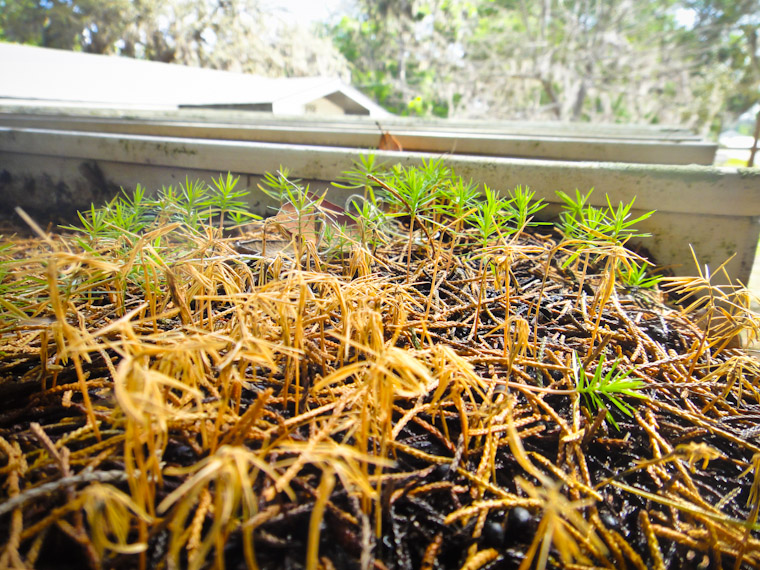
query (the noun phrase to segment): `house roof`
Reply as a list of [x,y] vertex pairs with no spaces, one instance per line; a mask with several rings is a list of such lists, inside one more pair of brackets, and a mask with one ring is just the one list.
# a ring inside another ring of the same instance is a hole
[[267,78],[253,75],[134,59],[125,57],[90,54],[0,42],[0,99],[26,100],[78,104],[152,108],[175,108],[182,106],[270,106],[272,112],[280,114],[300,114],[305,105],[325,97],[348,113],[384,117],[391,115],[363,94],[336,78],[314,77],[290,78]]

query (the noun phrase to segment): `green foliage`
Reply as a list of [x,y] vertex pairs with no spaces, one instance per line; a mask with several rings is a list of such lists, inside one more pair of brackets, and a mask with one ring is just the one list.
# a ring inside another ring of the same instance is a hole
[[440,162],[432,161],[423,165],[423,170],[411,167],[394,166],[385,181],[396,192],[389,192],[387,196],[391,209],[411,216],[416,219],[428,215],[433,209],[440,197],[440,183],[445,176],[445,171],[437,170]]
[[418,0],[414,2],[383,2],[356,0],[354,13],[314,34],[302,28],[295,32],[288,21],[280,21],[258,0],[227,0],[215,3],[204,0],[0,0],[0,40],[95,53],[115,53],[132,57],[222,69],[236,68],[264,75],[346,75],[350,70],[352,84],[396,114],[415,116],[551,119],[584,121],[688,124],[699,129],[718,128],[725,110],[736,116],[760,100],[760,69],[757,34],[760,23],[760,0],[652,0],[645,2],[527,2],[479,0]]
[[[725,92],[726,110],[736,117],[760,101],[760,56],[757,30],[760,25],[760,0],[686,0],[680,3],[694,15],[694,24],[688,28],[687,37],[689,41],[703,45],[713,46],[713,49],[697,51],[695,55],[699,68],[721,70],[730,90]],[[705,92],[712,87],[714,97],[714,86],[706,85]]]
[[466,11],[474,15],[474,9],[466,7],[467,2],[455,1],[436,3],[428,1],[409,3],[379,3],[363,0],[359,4],[360,17],[345,16],[327,31],[337,49],[346,59],[350,66],[353,84],[393,113],[406,116],[429,116],[448,117],[452,109],[453,99],[439,90],[441,80],[456,72],[443,69],[441,63],[450,59],[445,53],[447,46],[455,44],[466,21],[462,16]]
[[[623,413],[630,417],[634,409],[632,405],[621,399],[624,396],[640,399],[647,398],[639,392],[646,386],[642,381],[629,379],[630,371],[623,372],[617,371],[617,362],[613,363],[605,375],[604,370],[605,356],[601,356],[593,375],[589,377],[586,371],[579,363],[577,353],[573,352],[572,357],[572,370],[573,380],[577,391],[583,398],[587,406],[592,412],[605,406],[605,400],[611,403]],[[608,409],[606,418],[619,432],[619,427]]]
[[248,212],[247,207],[247,202],[243,199],[249,194],[249,190],[234,190],[240,177],[233,177],[229,171],[224,179],[220,173],[219,179],[212,179],[213,187],[209,187],[210,193],[203,205],[207,206],[211,215],[218,215],[220,220],[220,225],[223,226],[225,215],[227,215],[237,224],[259,217]]
[[[540,226],[547,223],[534,219],[546,206],[542,199],[535,199],[535,192],[526,187],[518,186],[505,195],[485,185],[482,194],[472,181],[466,182],[438,160],[423,161],[422,167],[406,167],[397,164],[391,167],[378,163],[374,155],[370,153],[362,156],[355,166],[342,174],[336,186],[347,189],[362,190],[366,199],[368,189],[375,188],[369,206],[375,209],[372,217],[377,217],[378,203],[387,204],[386,213],[390,216],[406,215],[429,226],[428,230],[432,235],[438,228],[438,218],[445,217],[457,219],[465,215],[464,222],[476,230],[477,239],[485,246],[494,236],[507,237],[528,227]],[[597,208],[588,204],[591,191],[584,195],[577,190],[574,198],[561,191],[556,193],[566,205],[560,216],[561,227],[568,239],[585,240],[602,240],[619,245],[633,237],[645,237],[649,235],[636,229],[636,224],[648,218],[653,212],[649,212],[634,218],[630,216],[635,200],[613,207],[607,197],[607,208]],[[286,180],[267,173],[267,185],[272,189],[287,186]],[[364,209],[357,201],[354,205]]]
[[264,174],[264,186],[259,185],[259,189],[271,198],[277,200],[280,206],[285,204],[289,204],[299,213],[303,215],[313,212],[317,204],[317,200],[310,196],[309,187],[302,186],[299,179],[289,180],[290,169],[281,166],[277,173],[273,174],[268,172]]
[[349,197],[347,201],[346,208],[348,216],[355,222],[358,229],[360,242],[369,246],[374,250],[380,243],[385,241],[384,236],[384,229],[388,221],[388,217],[383,210],[381,201],[379,201],[372,186],[368,186],[365,191],[364,195],[360,195],[356,194]]
[[398,165],[389,168],[377,163],[373,154],[363,155],[354,168],[343,173],[337,186],[342,188],[357,189],[373,186],[369,174],[383,182],[386,188],[379,190],[382,201],[388,204],[388,210],[393,215],[406,215],[429,222],[434,221],[437,215],[447,216],[456,219],[468,213],[467,222],[479,230],[481,237],[489,237],[498,231],[505,235],[509,235],[523,228],[544,224],[531,218],[546,206],[541,200],[534,200],[535,192],[520,186],[509,192],[508,197],[501,197],[500,193],[487,187],[481,195],[476,184],[456,176],[440,159],[424,161],[421,167],[406,167]]
[[376,177],[383,176],[387,169],[386,165],[377,161],[375,153],[366,153],[359,156],[359,160],[354,162],[354,168],[349,169],[341,173],[338,179],[334,184],[336,187],[345,189],[365,191],[373,185],[369,178],[369,174]]
[[510,198],[506,203],[506,208],[510,219],[510,223],[514,226],[514,231],[520,231],[526,227],[531,226],[544,225],[544,222],[533,221],[533,217],[547,205],[540,200],[533,200],[535,193],[527,187],[517,186],[514,190],[509,192]]
[[292,192],[292,188],[299,185],[301,179],[295,179],[291,180],[289,177],[290,172],[289,169],[281,165],[276,173],[266,172],[264,175],[263,187],[260,183],[258,186],[261,191],[271,198],[275,199],[281,206],[287,199],[288,193]]
[[352,83],[394,113],[406,115],[521,118],[604,122],[667,123],[687,124],[701,130],[718,123],[725,105],[737,113],[759,100],[760,68],[756,34],[760,4],[757,0],[654,0],[646,2],[571,2],[451,1],[381,2],[358,0],[356,17],[346,17],[326,31],[351,67]]
[[623,286],[632,289],[651,289],[658,285],[662,278],[660,275],[650,275],[648,271],[646,262],[640,264],[633,261],[628,261],[627,268],[624,264],[618,268],[619,277]]
[[478,239],[485,248],[493,236],[505,237],[523,230],[527,227],[537,226],[546,223],[533,220],[533,216],[546,206],[541,200],[533,200],[535,193],[526,188],[524,189],[520,186],[509,192],[508,197],[503,197],[485,184],[483,198],[473,202],[475,210],[466,220],[477,230]]
[[268,76],[344,76],[348,74],[347,64],[330,40],[320,36],[308,26],[300,26],[283,15],[274,5],[266,6],[258,0],[225,0],[221,2],[197,0],[0,0],[0,40],[16,42],[47,47],[101,54],[112,54],[164,62],[220,69],[237,69],[244,72]]
[[[420,167],[396,165],[389,167],[378,162],[373,153],[361,156],[352,168],[342,173],[336,187],[358,191],[348,198],[345,205],[346,213],[355,223],[351,230],[332,228],[325,234],[329,239],[328,250],[334,240],[344,243],[350,234],[371,251],[387,241],[386,236],[394,231],[390,222],[394,218],[401,218],[404,224],[408,223],[406,259],[410,268],[414,244],[440,250],[446,242],[453,244],[475,240],[480,246],[477,254],[485,265],[489,265],[490,249],[498,242],[505,243],[506,238],[531,227],[548,224],[535,218],[547,205],[528,188],[519,186],[504,194],[485,185],[482,192],[471,181],[466,182],[439,160],[424,161]],[[585,261],[610,257],[611,265],[607,268],[611,276],[617,275],[624,287],[651,288],[657,284],[659,277],[647,275],[646,268],[627,258],[623,245],[629,238],[648,236],[636,228],[636,224],[650,216],[652,211],[634,218],[631,213],[634,201],[613,207],[608,197],[605,208],[597,208],[588,203],[591,191],[584,195],[576,189],[574,197],[557,191],[565,206],[560,215],[561,226],[571,251],[564,263],[565,267],[577,260],[583,251],[592,253]],[[289,180],[287,169],[281,168],[277,174],[266,173],[262,190],[282,203],[291,203],[300,216],[314,212],[318,206],[298,182]],[[414,236],[419,231],[416,242]]]
[[621,244],[631,238],[646,237],[650,235],[636,230],[635,225],[651,216],[654,212],[647,212],[638,217],[631,219],[631,210],[635,201],[634,196],[629,204],[620,203],[614,209],[606,195],[607,208],[599,208],[589,205],[588,201],[593,189],[583,196],[576,188],[575,198],[561,191],[555,192],[565,203],[565,210],[560,214],[561,228],[563,232],[568,239],[607,241],[616,244]]
[[[27,303],[26,296],[30,294],[35,287],[34,279],[18,275],[15,269],[15,260],[10,256],[14,245],[9,241],[5,243],[0,235],[0,310],[0,315],[5,318],[0,319],[0,326],[5,326],[5,320],[11,320],[28,317],[25,312]],[[46,285],[42,282],[42,288]],[[40,285],[39,280],[36,284]]]
[[158,228],[167,223],[178,222],[197,231],[202,225],[217,221],[222,228],[226,227],[225,220],[238,224],[260,218],[248,211],[247,204],[242,198],[248,195],[248,190],[235,189],[239,178],[228,174],[212,180],[212,185],[186,177],[184,184],[180,184],[178,191],[172,186],[162,188],[153,199],[148,196],[145,188],[139,184],[131,194],[122,188],[122,195],[117,196],[105,205],[97,209],[93,204],[88,211],[77,213],[81,226],[62,226],[68,230],[83,233],[92,241],[106,238],[120,241],[128,235],[136,236]]
[[482,246],[485,248],[488,244],[493,236],[499,232],[501,228],[504,228],[505,217],[503,212],[506,208],[507,201],[486,185],[484,185],[484,195],[485,199],[477,202],[476,211],[468,218],[468,222],[478,230],[476,234]]
[[473,207],[478,195],[478,186],[470,180],[466,182],[460,177],[452,176],[450,183],[444,185],[442,191],[443,203],[438,206],[441,212],[450,215],[456,219],[458,219],[465,215]]
[[[389,168],[385,165],[377,162],[374,154],[369,153],[360,157],[352,169],[343,172],[336,186],[347,189],[363,190],[366,199],[368,190],[373,189],[371,202],[374,207],[378,207],[378,201],[387,205],[387,216],[410,216],[418,221],[433,222],[436,212],[448,208],[449,199],[456,196],[451,190],[460,186],[460,192],[471,192],[473,188],[463,189],[461,179],[457,178],[441,159],[424,161],[421,167],[407,167],[397,164]],[[369,176],[382,182],[382,187]]]
[[112,45],[126,30],[130,21],[134,16],[133,7],[135,3],[128,0],[78,0],[74,1],[58,0],[43,1],[29,0],[0,0],[0,39],[8,41],[46,47],[71,50],[84,50],[99,53],[107,53]]

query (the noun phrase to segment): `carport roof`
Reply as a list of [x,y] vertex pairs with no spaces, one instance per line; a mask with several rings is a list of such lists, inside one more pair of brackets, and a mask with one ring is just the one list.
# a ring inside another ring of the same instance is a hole
[[162,107],[226,105],[231,106],[271,104],[275,108],[295,108],[327,96],[353,114],[358,112],[378,117],[390,116],[388,112],[357,90],[338,79],[321,77],[273,78],[113,56],[98,55],[0,42],[0,99],[47,101],[132,107]]

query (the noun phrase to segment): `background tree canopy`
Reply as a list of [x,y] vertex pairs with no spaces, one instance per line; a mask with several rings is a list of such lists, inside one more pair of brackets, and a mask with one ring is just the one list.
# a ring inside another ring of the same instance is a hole
[[349,78],[348,63],[327,37],[321,37],[297,24],[262,10],[258,0],[0,0],[0,39],[46,47],[83,51],[101,54],[116,54],[153,60],[271,76],[309,76],[322,75]]
[[0,0],[0,39],[43,46],[106,53],[273,76],[338,75],[350,81],[393,112],[466,118],[672,123],[690,126],[706,133],[760,102],[760,69],[758,43],[760,0],[354,0],[352,9],[339,21],[310,30],[266,11],[258,0]]
[[760,0],[358,0],[358,17],[345,17],[330,30],[333,40],[351,65],[353,82],[391,109],[404,114],[427,113],[452,117],[671,123],[692,126],[704,132],[717,128],[724,117],[733,118],[760,100],[760,70],[757,40],[760,12]]

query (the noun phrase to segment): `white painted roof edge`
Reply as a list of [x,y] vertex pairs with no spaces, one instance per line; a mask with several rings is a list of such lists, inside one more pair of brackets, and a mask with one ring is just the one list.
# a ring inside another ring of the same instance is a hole
[[121,57],[75,52],[0,42],[0,77],[19,77],[24,81],[0,81],[0,99],[54,101],[114,106],[147,107],[164,107],[216,105],[275,104],[282,100],[287,108],[308,103],[338,91],[367,110],[372,117],[387,117],[391,114],[357,90],[338,79],[321,77],[273,78]]

